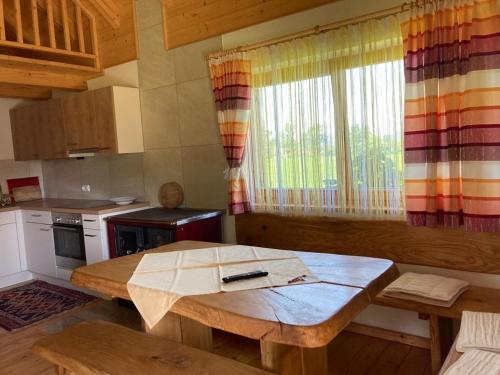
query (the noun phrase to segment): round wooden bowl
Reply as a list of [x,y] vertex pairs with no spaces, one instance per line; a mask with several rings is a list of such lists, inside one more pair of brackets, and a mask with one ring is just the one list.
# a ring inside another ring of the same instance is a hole
[[160,187],[158,199],[162,206],[166,208],[175,208],[179,207],[182,203],[184,199],[184,195],[183,190],[181,185],[175,182],[169,182],[164,184]]

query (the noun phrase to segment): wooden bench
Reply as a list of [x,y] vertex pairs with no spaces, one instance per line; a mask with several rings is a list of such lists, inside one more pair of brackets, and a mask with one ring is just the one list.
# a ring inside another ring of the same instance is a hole
[[444,375],[445,372],[461,357],[462,353],[458,352],[456,349],[456,339],[455,341],[443,364],[443,365],[439,373],[439,375]]
[[430,339],[430,346],[432,369],[432,374],[438,374],[442,366],[442,364],[453,343],[453,331],[452,326],[453,320],[460,320],[463,311],[475,311],[500,313],[500,290],[496,289],[473,286],[458,299],[452,307],[448,308],[442,307],[411,301],[388,297],[386,297],[379,293],[373,302],[379,305],[418,312],[422,318],[429,319]]
[[126,328],[125,327],[102,321],[93,321],[78,324],[59,333],[44,338],[35,343],[32,351],[56,365],[57,374],[73,374],[90,375],[105,374],[113,375],[176,374],[215,374],[262,375],[268,372],[217,355]]

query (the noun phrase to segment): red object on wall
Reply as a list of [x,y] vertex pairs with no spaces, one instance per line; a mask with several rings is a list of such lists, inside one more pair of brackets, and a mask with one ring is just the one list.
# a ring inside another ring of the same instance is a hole
[[13,193],[13,189],[21,187],[30,186],[40,186],[39,178],[37,177],[28,177],[26,178],[8,179],[7,182],[8,191],[11,196]]

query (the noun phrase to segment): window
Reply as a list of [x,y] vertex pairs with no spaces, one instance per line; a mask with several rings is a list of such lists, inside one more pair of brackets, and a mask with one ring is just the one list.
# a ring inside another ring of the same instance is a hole
[[354,57],[345,48],[332,51],[330,46],[335,44],[330,36],[314,36],[308,40],[294,41],[262,53],[257,52],[252,59],[254,79],[252,114],[245,165],[250,200],[255,211],[323,215],[357,215],[375,217],[402,217],[404,213],[403,180],[403,62],[399,53],[394,56],[394,44],[401,44],[398,27],[397,36],[387,43],[386,35],[382,34],[384,46],[380,47],[380,40],[371,41],[375,47],[369,48],[370,44],[361,40],[356,30],[348,30],[351,37],[360,44]]

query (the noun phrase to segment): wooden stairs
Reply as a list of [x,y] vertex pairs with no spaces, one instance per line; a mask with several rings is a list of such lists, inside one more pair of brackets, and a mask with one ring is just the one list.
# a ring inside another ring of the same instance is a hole
[[87,87],[86,80],[101,74],[97,33],[95,16],[78,0],[0,0],[0,97],[49,98],[53,89],[85,90]]

